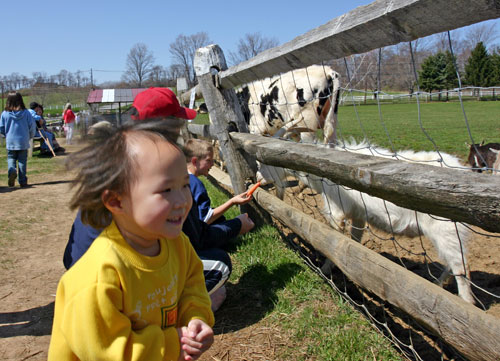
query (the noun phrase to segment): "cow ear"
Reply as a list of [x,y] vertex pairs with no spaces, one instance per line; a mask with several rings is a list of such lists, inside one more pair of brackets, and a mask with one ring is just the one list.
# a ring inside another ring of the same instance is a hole
[[485,141],[484,139],[483,139],[480,145],[481,146],[483,146]]

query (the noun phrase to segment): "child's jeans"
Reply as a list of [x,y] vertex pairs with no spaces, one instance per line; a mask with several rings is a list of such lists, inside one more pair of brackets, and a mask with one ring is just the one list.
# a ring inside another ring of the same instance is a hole
[[19,172],[18,176],[19,184],[22,185],[27,184],[27,162],[28,150],[27,149],[23,150],[7,150],[8,174],[9,176],[12,172],[16,173],[16,167],[17,169],[16,163],[18,163],[19,168]]

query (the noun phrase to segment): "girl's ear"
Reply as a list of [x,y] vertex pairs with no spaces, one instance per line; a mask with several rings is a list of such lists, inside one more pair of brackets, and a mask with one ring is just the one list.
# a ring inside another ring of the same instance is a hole
[[113,214],[121,213],[123,212],[122,203],[122,199],[120,195],[116,192],[108,190],[104,190],[101,196],[101,199],[105,207]]

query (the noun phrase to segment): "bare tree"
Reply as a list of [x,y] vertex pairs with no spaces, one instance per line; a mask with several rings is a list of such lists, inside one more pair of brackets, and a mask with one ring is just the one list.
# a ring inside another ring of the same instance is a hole
[[176,80],[177,78],[182,76],[184,72],[184,68],[183,65],[177,64],[173,64],[169,66],[166,71],[167,75],[166,75],[168,79]]
[[450,51],[450,38],[451,40],[451,49],[455,53],[459,53],[463,51],[464,45],[461,34],[461,31],[457,30],[450,32],[450,37],[448,37],[448,32],[444,32],[435,34],[430,38],[432,39],[435,52],[443,52]]
[[254,33],[248,33],[244,35],[244,37],[239,40],[236,52],[230,52],[229,56],[231,64],[234,65],[247,60],[254,57],[261,52],[268,49],[278,46],[279,42],[277,38],[267,38],[262,36],[260,32]]
[[70,85],[68,82],[70,73],[67,70],[63,69],[56,75],[57,79],[59,85]]
[[194,72],[193,62],[195,53],[197,49],[208,45],[212,42],[206,32],[201,32],[187,36],[182,34],[178,36],[174,42],[170,44],[170,52],[176,63],[181,65],[183,68],[183,75],[187,78],[190,85],[194,85],[196,75]]
[[144,43],[136,43],[131,49],[127,56],[126,65],[126,70],[121,79],[127,82],[132,83],[138,87],[141,87],[143,83],[148,77],[151,72],[154,65],[154,57],[152,53]]
[[166,86],[166,82],[167,80],[166,75],[166,71],[164,67],[160,65],[156,65],[154,66],[153,66],[149,77],[149,81],[147,82],[151,82],[151,85],[156,86]]
[[34,83],[43,83],[47,81],[48,77],[46,73],[47,72],[33,72],[32,74],[34,81]]
[[465,36],[465,46],[470,50],[474,49],[479,42],[481,42],[487,47],[493,43],[498,37],[498,33],[495,26],[497,24],[493,23],[480,23],[470,27]]
[[[401,43],[394,46],[394,53],[392,58],[390,61],[392,65],[389,73],[393,76],[392,85],[394,89],[407,90],[409,94],[413,93],[417,84],[417,79],[414,77],[416,72],[420,67],[425,57],[430,55],[429,49],[432,46],[423,38],[419,38],[411,42],[411,53],[410,51],[410,43]],[[412,52],[413,54],[413,61],[412,58]]]

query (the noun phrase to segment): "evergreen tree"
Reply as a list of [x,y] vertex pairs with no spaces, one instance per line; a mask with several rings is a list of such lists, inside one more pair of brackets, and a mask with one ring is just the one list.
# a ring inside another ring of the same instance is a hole
[[469,58],[465,67],[465,72],[466,84],[479,87],[487,87],[492,85],[493,69],[492,63],[487,51],[483,43],[479,42],[473,50]]
[[490,56],[492,67],[492,78],[491,80],[492,84],[490,85],[496,85],[496,86],[500,85],[500,48],[495,52],[490,55]]
[[[455,66],[456,62],[456,57],[452,55],[450,51],[446,51],[445,56],[444,80],[445,89],[449,90],[455,88],[459,86],[459,82],[457,76],[457,70]],[[446,94],[447,101],[448,99],[448,91]]]
[[[446,63],[444,71],[445,73],[445,85],[446,89],[450,89],[455,88],[459,85],[459,82],[457,76],[457,70],[455,66],[456,64],[456,57],[451,54],[451,52],[447,51],[446,50],[445,57],[445,63]],[[459,73],[458,76],[460,76]]]
[[[500,47],[497,47],[496,49],[490,56],[493,71],[492,72],[492,85],[495,86],[499,86],[500,84]],[[495,91],[495,88],[493,88],[493,99],[496,100],[498,96]]]
[[[434,89],[440,91],[447,88],[447,56],[442,52],[440,52],[435,55],[432,55],[426,58],[422,64],[421,70],[419,72],[419,83],[421,88],[426,91],[431,93]],[[441,97],[441,93],[439,93],[439,100]]]

